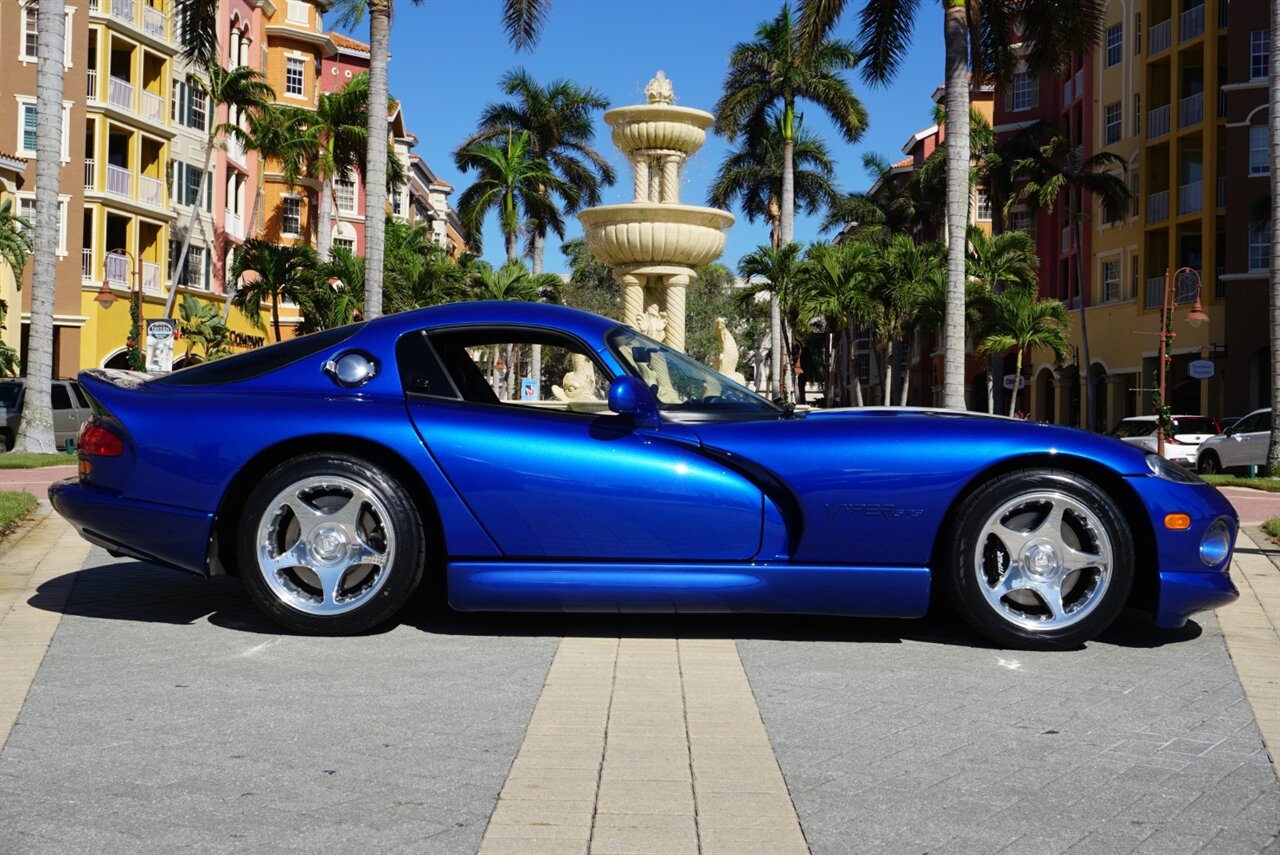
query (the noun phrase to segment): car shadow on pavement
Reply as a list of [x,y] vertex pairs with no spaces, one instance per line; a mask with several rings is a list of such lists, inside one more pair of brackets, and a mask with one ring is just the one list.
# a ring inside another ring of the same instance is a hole
[[[813,642],[868,643],[884,644],[909,642],[995,649],[994,645],[963,623],[948,608],[934,608],[921,619],[886,619],[804,615],[530,613],[456,612],[444,606],[440,592],[427,590],[414,598],[396,620],[368,634],[379,634],[403,625],[427,634],[459,636],[679,638],[723,638]],[[205,579],[143,562],[123,561],[88,567],[72,574],[74,585],[70,598],[65,595],[66,576],[44,583],[27,602],[34,608],[97,619],[189,625],[205,619],[214,625],[239,632],[278,635],[292,634],[261,613],[237,579],[226,577]],[[1194,620],[1179,630],[1161,630],[1143,613],[1127,610],[1094,643],[1120,647],[1149,648],[1191,640],[1201,635],[1202,629]]]

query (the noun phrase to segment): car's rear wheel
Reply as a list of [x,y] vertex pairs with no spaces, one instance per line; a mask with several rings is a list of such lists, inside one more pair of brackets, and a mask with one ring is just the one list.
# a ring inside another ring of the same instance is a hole
[[1116,502],[1095,483],[1072,472],[1043,469],[1007,474],[981,487],[960,505],[954,530],[953,568],[947,579],[949,591],[960,614],[977,630],[1004,646],[1048,649],[1078,646],[1104,630],[1116,617],[1127,598],[1132,583],[1134,554],[1132,534]]
[[404,606],[420,582],[425,562],[425,537],[421,520],[408,493],[392,476],[366,461],[338,454],[308,454],[283,463],[270,472],[252,492],[241,515],[237,548],[241,574],[253,600],[274,619],[290,628],[310,634],[341,635],[366,631],[390,619]]
[[1222,467],[1219,458],[1215,452],[1209,451],[1201,455],[1199,459],[1197,468],[1199,473],[1204,474],[1217,474],[1222,472]]

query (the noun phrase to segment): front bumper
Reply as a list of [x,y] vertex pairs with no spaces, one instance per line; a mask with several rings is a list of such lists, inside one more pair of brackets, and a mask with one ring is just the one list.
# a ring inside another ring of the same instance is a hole
[[[1155,542],[1158,585],[1154,614],[1156,625],[1167,628],[1181,627],[1193,613],[1219,607],[1237,599],[1238,593],[1229,576],[1233,547],[1224,559],[1213,565],[1204,564],[1200,556],[1200,544],[1205,533],[1212,524],[1222,519],[1229,528],[1229,539],[1233,545],[1238,529],[1238,518],[1234,509],[1216,488],[1206,484],[1185,484],[1148,476],[1128,479],[1145,506],[1152,524]],[[1188,529],[1179,531],[1164,527],[1164,516],[1174,513],[1188,514],[1193,522]]]
[[124,498],[118,494],[82,484],[76,476],[53,484],[49,488],[49,497],[54,510],[70,522],[85,539],[114,553],[202,575],[208,575],[206,559],[212,526],[213,514]]

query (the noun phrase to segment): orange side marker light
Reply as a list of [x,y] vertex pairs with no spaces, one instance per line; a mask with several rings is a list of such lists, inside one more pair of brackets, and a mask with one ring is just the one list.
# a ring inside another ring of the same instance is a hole
[[1190,528],[1191,524],[1191,519],[1189,515],[1182,513],[1173,513],[1165,515],[1164,522],[1166,528],[1172,530],[1186,530]]

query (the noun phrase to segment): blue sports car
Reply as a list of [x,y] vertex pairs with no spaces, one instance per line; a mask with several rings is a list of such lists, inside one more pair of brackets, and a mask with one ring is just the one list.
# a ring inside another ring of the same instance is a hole
[[445,583],[449,604],[457,610],[699,612],[773,612],[906,618],[923,615],[934,596],[945,596],[971,625],[1001,645],[1046,648],[1076,646],[1103,631],[1126,605],[1147,609],[1160,627],[1180,627],[1191,613],[1223,604],[1237,595],[1227,573],[1238,520],[1223,496],[1185,469],[1113,439],[1075,430],[961,412],[874,408],[801,412],[782,407],[618,322],[559,306],[505,302],[456,304],[413,311],[315,334],[154,378],[95,369],[79,375],[95,412],[80,434],[80,475],[51,487],[52,505],[88,539],[112,552],[205,575],[237,574],[258,605],[281,624],[304,633],[355,634],[392,619],[426,577]]

